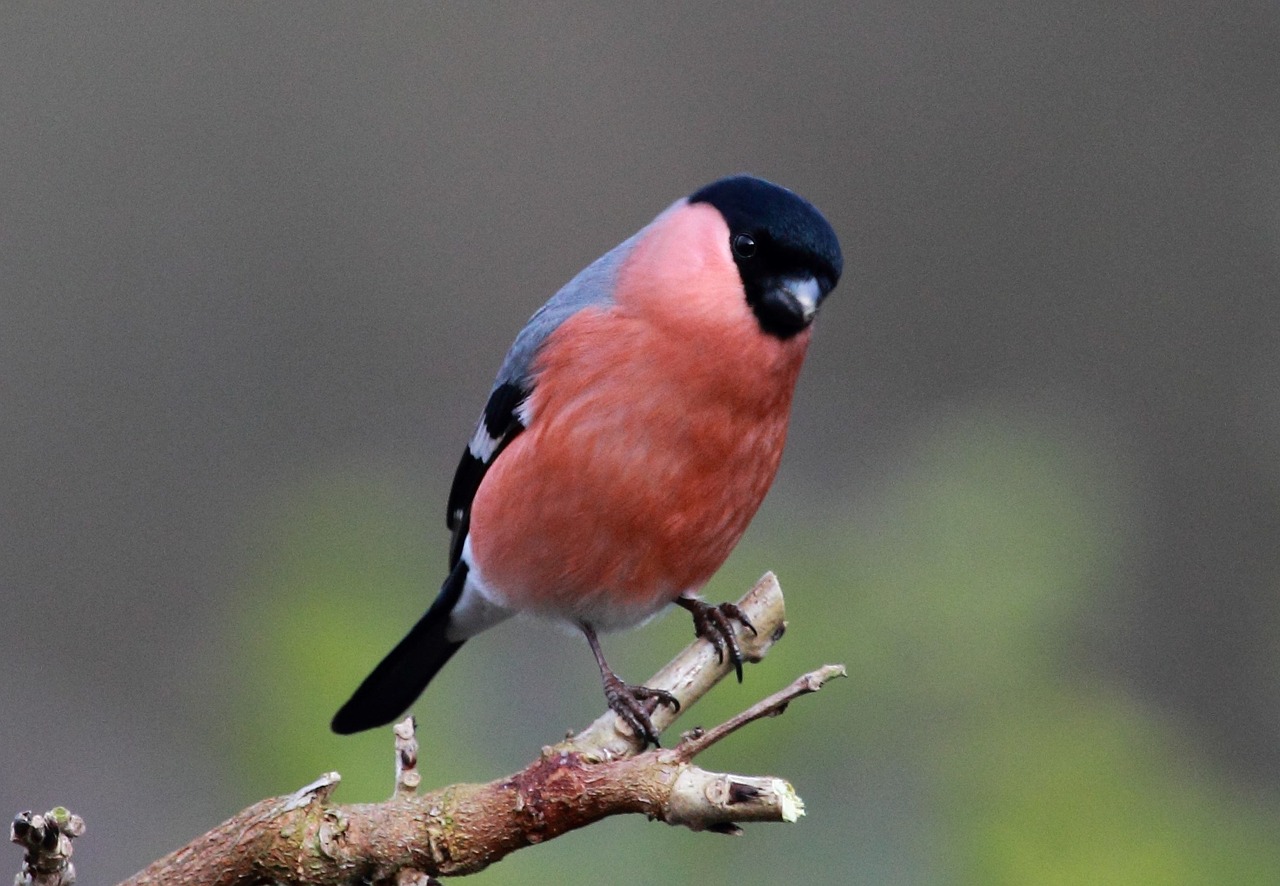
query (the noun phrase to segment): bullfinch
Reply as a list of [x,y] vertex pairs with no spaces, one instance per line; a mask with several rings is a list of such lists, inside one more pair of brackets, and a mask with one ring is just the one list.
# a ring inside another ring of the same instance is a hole
[[812,204],[787,189],[748,175],[718,180],[675,202],[644,228],[585,268],[531,317],[506,356],[453,481],[447,507],[450,572],[430,609],[360,685],[331,721],[334,732],[348,734],[389,723],[403,713],[466,640],[520,612],[572,625],[584,634],[599,666],[607,702],[645,744],[659,742],[651,717],[654,704],[679,705],[671,694],[623,682],[605,662],[598,634],[640,624],[673,602],[693,613],[695,632],[731,658],[741,681],[741,656],[734,628],[755,629],[734,604],[707,605],[696,596],[738,542],[773,481],[783,451],[793,393],[819,306],[836,285],[842,270],[842,252],[832,227]]

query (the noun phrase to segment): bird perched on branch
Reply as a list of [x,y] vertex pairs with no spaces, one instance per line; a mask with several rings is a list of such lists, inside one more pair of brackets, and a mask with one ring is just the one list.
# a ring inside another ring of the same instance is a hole
[[533,315],[508,352],[455,476],[447,507],[450,572],[431,608],[371,673],[333,718],[332,729],[344,735],[387,723],[402,715],[464,641],[519,612],[572,624],[583,632],[598,662],[607,702],[645,743],[659,743],[650,717],[653,704],[679,705],[669,693],[624,683],[605,662],[597,633],[638,625],[672,602],[692,612],[697,632],[742,670],[734,623],[755,630],[734,604],[709,605],[695,596],[734,548],[772,483],[783,449],[795,383],[809,343],[813,317],[842,274],[842,257],[836,234],[815,207],[790,191],[755,177],[737,176],[717,181],[674,203],[644,228],[588,266]]

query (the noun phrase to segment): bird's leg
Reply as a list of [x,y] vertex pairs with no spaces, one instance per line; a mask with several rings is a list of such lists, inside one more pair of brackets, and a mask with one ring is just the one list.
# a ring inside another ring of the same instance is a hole
[[657,704],[668,704],[678,711],[680,707],[679,701],[668,691],[624,683],[606,663],[595,630],[583,622],[580,626],[587,638],[600,670],[605,697],[609,707],[623,719],[646,746],[651,743],[655,746],[660,746],[657,732],[651,720],[650,714]]
[[707,639],[716,649],[718,660],[723,662],[726,646],[740,684],[743,678],[743,657],[735,636],[732,621],[736,621],[756,635],[756,629],[744,612],[737,605],[728,602],[717,605],[708,604],[693,597],[681,596],[674,602],[691,612],[694,621],[695,633],[699,638]]

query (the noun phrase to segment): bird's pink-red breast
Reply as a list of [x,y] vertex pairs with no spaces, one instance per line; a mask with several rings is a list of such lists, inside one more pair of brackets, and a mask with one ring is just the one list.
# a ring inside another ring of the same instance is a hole
[[534,365],[537,382],[527,408],[533,419],[491,468],[472,503],[471,554],[484,579],[509,605],[594,622],[607,629],[638,622],[682,592],[699,590],[729,555],[767,491],[783,451],[794,386],[809,339],[808,329],[784,340],[764,334],[749,305],[730,250],[728,225],[712,205],[680,202],[658,218],[643,233],[619,269],[612,304],[586,308],[568,319],[548,337]]

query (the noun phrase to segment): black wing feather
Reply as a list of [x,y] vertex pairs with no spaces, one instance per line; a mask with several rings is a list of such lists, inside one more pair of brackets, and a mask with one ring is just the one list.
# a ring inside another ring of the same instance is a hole
[[481,419],[481,427],[495,444],[487,459],[474,452],[470,446],[465,449],[455,474],[447,505],[446,525],[452,532],[450,545],[449,564],[451,570],[457,566],[469,528],[469,521],[472,502],[487,470],[505,448],[525,427],[518,417],[518,408],[529,394],[529,389],[514,382],[502,382],[493,389]]

